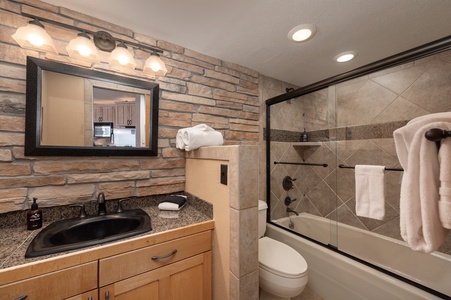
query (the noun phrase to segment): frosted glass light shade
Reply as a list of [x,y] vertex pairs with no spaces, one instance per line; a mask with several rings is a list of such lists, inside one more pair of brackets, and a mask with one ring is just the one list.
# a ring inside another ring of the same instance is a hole
[[18,28],[15,34],[12,35],[13,39],[23,48],[41,51],[57,53],[57,52],[52,39],[49,34],[45,31],[44,26],[37,20],[28,22],[30,23],[27,26]]
[[133,55],[128,50],[124,43],[120,42],[117,46],[112,52],[109,59],[110,67],[114,70],[123,71],[134,70],[136,66]]
[[99,54],[96,47],[91,40],[88,35],[84,33],[80,33],[75,39],[71,40],[66,48],[68,52],[69,56],[72,60],[79,60],[86,61],[92,63],[98,63],[100,62],[99,58]]
[[160,59],[158,55],[156,55],[152,54],[146,61],[143,70],[144,73],[150,75],[156,75],[165,76],[168,70],[167,69],[164,62]]

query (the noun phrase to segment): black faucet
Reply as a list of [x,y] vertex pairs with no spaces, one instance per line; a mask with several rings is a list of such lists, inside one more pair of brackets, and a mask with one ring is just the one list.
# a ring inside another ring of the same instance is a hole
[[105,215],[107,213],[106,210],[105,200],[105,196],[103,192],[99,192],[97,200],[98,200],[98,215]]
[[289,207],[287,207],[286,210],[287,213],[291,213],[289,212],[296,214],[297,217],[299,214],[300,213],[298,213]]

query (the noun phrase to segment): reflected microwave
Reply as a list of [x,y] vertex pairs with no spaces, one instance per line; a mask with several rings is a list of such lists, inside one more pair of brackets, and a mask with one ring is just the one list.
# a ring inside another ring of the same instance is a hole
[[94,122],[94,137],[104,137],[111,138],[113,131],[113,123],[111,122]]

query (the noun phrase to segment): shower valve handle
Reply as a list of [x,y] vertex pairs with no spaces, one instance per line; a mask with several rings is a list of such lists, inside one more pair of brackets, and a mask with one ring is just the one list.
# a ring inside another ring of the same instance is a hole
[[284,190],[288,190],[287,191],[293,188],[293,181],[297,180],[290,177],[291,176],[287,176],[285,177],[284,178],[282,183]]
[[293,202],[297,200],[296,198],[294,199],[292,199],[288,196],[286,197],[284,202],[286,206],[288,206]]

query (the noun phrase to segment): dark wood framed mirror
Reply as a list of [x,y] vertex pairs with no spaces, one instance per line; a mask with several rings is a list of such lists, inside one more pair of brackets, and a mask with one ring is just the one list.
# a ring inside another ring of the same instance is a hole
[[55,62],[27,56],[26,91],[25,156],[156,156],[158,152],[158,119],[159,85],[155,83]]

